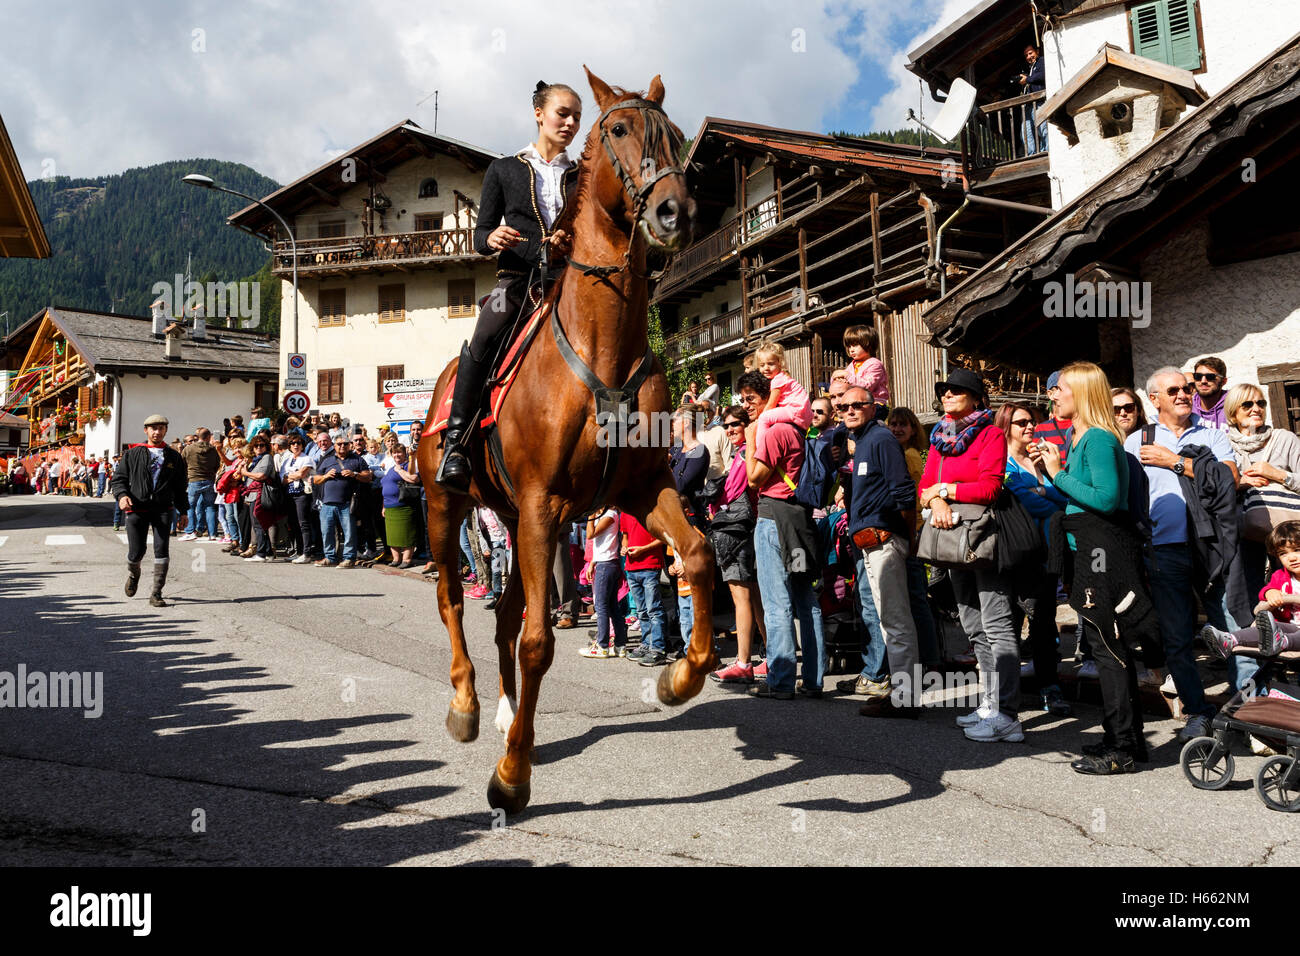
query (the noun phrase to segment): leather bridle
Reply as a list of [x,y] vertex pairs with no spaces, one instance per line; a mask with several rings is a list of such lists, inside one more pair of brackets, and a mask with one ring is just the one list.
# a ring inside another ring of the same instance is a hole
[[[601,143],[615,172],[632,204],[634,215],[632,231],[643,221],[649,194],[659,180],[672,175],[685,177],[685,170],[678,164],[656,170],[652,177],[644,178],[639,186],[620,160],[612,146],[606,122],[613,112],[628,109],[637,109],[642,117],[644,130],[641,169],[657,166],[654,156],[666,145],[674,156],[683,141],[673,129],[660,104],[640,97],[633,97],[618,101],[603,112],[597,122]],[[630,243],[621,265],[587,265],[568,259],[568,266],[585,275],[603,279],[629,268]]]

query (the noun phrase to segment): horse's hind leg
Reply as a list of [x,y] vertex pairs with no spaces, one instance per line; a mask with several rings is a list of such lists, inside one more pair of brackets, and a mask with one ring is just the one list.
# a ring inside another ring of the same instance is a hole
[[530,796],[531,756],[534,740],[534,722],[541,681],[552,661],[554,648],[549,613],[549,585],[558,524],[555,510],[547,505],[521,506],[516,564],[523,587],[523,597],[531,612],[525,621],[518,649],[518,660],[522,678],[517,712],[506,737],[506,752],[497,765],[489,784],[488,797],[490,806],[516,814],[528,804]]
[[459,572],[459,527],[470,504],[470,499],[464,496],[450,495],[440,490],[427,494],[428,533],[431,555],[440,573],[437,588],[439,614],[449,633],[452,651],[451,678],[455,692],[447,714],[446,725],[449,734],[455,741],[472,742],[478,735],[480,706],[475,692],[473,663],[468,653],[463,623],[464,600],[463,587]]
[[715,565],[712,547],[688,521],[670,475],[661,472],[641,490],[626,492],[623,496],[624,508],[644,524],[653,536],[671,542],[675,553],[682,559],[686,579],[690,583],[694,613],[692,635],[687,656],[674,662],[661,673],[657,690],[660,701],[671,706],[682,703],[698,694],[709,671],[716,663],[713,645],[712,602]]
[[517,563],[511,569],[496,608],[496,641],[499,657],[499,698],[495,726],[503,735],[508,733],[517,709],[516,670],[516,642],[521,628],[523,604],[523,587]]

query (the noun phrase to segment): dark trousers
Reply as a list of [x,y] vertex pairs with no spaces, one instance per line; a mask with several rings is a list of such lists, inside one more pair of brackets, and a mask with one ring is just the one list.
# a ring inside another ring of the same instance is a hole
[[170,533],[173,520],[173,511],[169,509],[155,512],[132,511],[125,514],[125,525],[128,541],[127,560],[129,564],[138,564],[144,556],[149,529],[153,530],[153,546],[155,563],[166,563],[169,558]]
[[498,280],[497,284],[485,299],[470,342],[470,352],[476,362],[491,361],[495,356],[502,337],[513,323],[527,294],[526,279],[505,277]]
[[593,595],[596,614],[596,631],[598,643],[605,647],[609,647],[610,627],[612,623],[614,632],[614,647],[624,647],[627,642],[627,623],[620,611],[618,596],[619,587],[622,577],[622,562],[616,559],[608,561],[595,562],[594,569]]
[[[1057,672],[1060,661],[1059,646],[1059,631],[1056,624],[1057,596],[1059,577],[1040,571],[1035,581],[1026,583],[1025,593],[1013,605],[1013,627],[1016,634],[1020,634],[1025,617],[1029,617],[1029,642],[1037,682],[1040,690],[1058,684]],[[1016,576],[1028,577],[1033,573],[1026,569]]]
[[581,609],[570,550],[571,523],[560,526],[556,554],[553,562],[551,598],[558,618],[578,619]]
[[[1107,634],[1084,617],[1083,626],[1094,652],[1103,704],[1103,727],[1105,740],[1121,748],[1128,749],[1144,745],[1142,712],[1137,680],[1136,661],[1138,657],[1138,647],[1135,641],[1111,633]],[[1130,634],[1141,630],[1135,627],[1129,630]],[[1152,620],[1149,624],[1154,631],[1156,623]],[[1154,619],[1154,611],[1147,612]]]
[[291,497],[294,505],[294,514],[298,527],[297,532],[302,555],[319,556],[322,552],[320,538],[319,522],[312,506],[312,496],[305,494]]
[[247,502],[240,500],[238,506],[237,521],[240,533],[240,539],[246,551],[252,545],[253,540],[251,509]]
[[383,492],[376,482],[372,487],[367,490],[370,500],[370,517],[373,529],[373,539],[379,542],[379,550],[381,554],[386,552],[388,548],[386,533],[386,528],[383,516]]

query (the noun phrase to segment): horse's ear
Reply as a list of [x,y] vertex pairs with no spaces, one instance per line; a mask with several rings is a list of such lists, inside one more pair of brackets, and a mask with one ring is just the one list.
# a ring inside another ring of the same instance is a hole
[[602,112],[614,101],[615,95],[612,89],[602,80],[591,72],[584,64],[584,70],[598,105]]
[[665,93],[664,86],[661,80],[661,76],[656,74],[650,83],[646,99],[652,102],[662,105]]

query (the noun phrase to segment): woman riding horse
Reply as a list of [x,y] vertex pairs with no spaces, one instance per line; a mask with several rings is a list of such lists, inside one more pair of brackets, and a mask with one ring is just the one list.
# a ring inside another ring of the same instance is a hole
[[534,114],[539,138],[514,155],[495,159],[486,170],[474,238],[476,251],[484,255],[498,253],[498,282],[480,314],[471,340],[462,347],[453,401],[448,420],[443,461],[436,480],[449,490],[466,495],[473,472],[464,447],[473,435],[485,385],[501,341],[513,323],[541,264],[558,271],[570,241],[563,230],[550,231],[577,179],[578,168],[564,150],[576,137],[581,117],[581,99],[568,85],[539,82],[533,95]]

